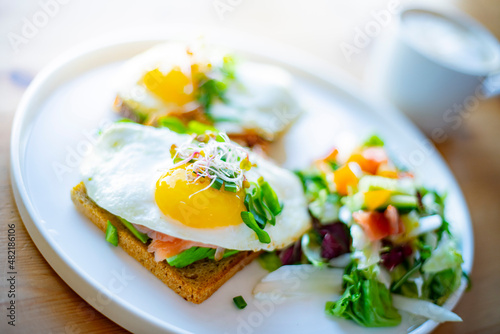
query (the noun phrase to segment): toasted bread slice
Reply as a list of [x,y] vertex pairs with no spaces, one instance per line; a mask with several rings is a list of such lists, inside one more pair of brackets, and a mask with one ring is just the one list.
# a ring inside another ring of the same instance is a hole
[[148,246],[136,238],[120,221],[117,217],[97,205],[88,197],[83,181],[71,190],[71,198],[77,209],[103,231],[106,231],[108,219],[116,227],[118,232],[119,244],[127,253],[138,261],[169,287],[186,300],[199,305],[208,298],[220,287],[235,274],[258,256],[259,252],[243,251],[219,261],[207,260],[201,260],[183,268],[176,268],[169,265],[166,261],[156,262],[153,254],[147,251]]

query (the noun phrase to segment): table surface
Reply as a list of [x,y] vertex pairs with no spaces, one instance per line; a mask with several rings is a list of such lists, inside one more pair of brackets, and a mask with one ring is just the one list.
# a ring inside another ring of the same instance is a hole
[[[474,266],[471,276],[473,283],[473,290],[465,294],[455,310],[463,319],[463,323],[450,323],[439,326],[435,333],[496,333],[500,327],[500,264],[498,257],[500,238],[500,208],[497,195],[500,188],[500,144],[500,97],[482,101],[463,126],[450,134],[450,138],[437,146],[455,175],[464,193],[471,213],[475,236],[475,251]],[[16,328],[7,325],[2,311],[0,332],[26,333],[31,331],[41,333],[122,333],[126,331],[102,315],[89,305],[67,286],[51,268],[36,248],[21,221],[12,194],[9,171],[9,159],[10,131],[15,108],[23,89],[22,77],[16,79],[22,88],[12,88],[0,80],[0,90],[5,95],[0,113],[0,209],[1,232],[0,252],[7,259],[7,226],[14,223],[16,227],[16,263],[17,267]],[[458,1],[454,3],[477,18],[498,36],[500,35],[500,5],[496,4],[492,9],[487,6],[493,2],[483,1]],[[7,264],[1,267],[1,284],[0,307],[3,311],[7,306]],[[329,59],[358,77],[361,72],[360,66],[341,63],[337,55]],[[310,47],[319,54],[323,45]],[[13,57],[11,67],[15,68],[16,61]],[[33,65],[32,73],[40,68]],[[308,48],[304,41],[301,47]],[[45,60],[53,55],[47,54]]]

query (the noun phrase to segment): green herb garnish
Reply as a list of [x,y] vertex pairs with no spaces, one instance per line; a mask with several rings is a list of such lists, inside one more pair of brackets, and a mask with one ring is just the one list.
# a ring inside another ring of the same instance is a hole
[[[255,230],[258,235],[260,240],[264,243],[269,243],[270,241],[268,234],[263,231],[267,223],[274,225],[276,224],[276,216],[280,214],[284,206],[280,203],[276,194],[270,185],[262,177],[258,179],[258,184],[252,182],[250,188],[246,188],[246,195],[244,201],[245,206],[248,210],[245,215],[247,217],[248,222],[244,221],[249,227]],[[260,232],[266,233],[266,238],[259,236]],[[267,242],[262,241],[261,239],[268,240]],[[256,229],[251,226],[255,225]]]
[[210,78],[203,74],[200,78],[196,96],[197,101],[201,104],[207,114],[209,114],[210,109],[214,102],[218,101],[227,102],[225,95],[227,89],[227,85],[222,81]]
[[255,231],[260,242],[268,244],[271,241],[269,236],[267,232],[262,229],[257,223],[252,213],[251,213],[247,211],[243,211],[245,212],[241,212],[241,217],[244,223],[250,228]]
[[238,297],[234,297],[233,300],[234,303],[238,309],[243,309],[248,305],[242,296],[236,296]]
[[219,190],[220,190],[222,186],[224,183],[224,181],[219,178],[216,178],[212,184],[211,186],[216,189]]
[[232,182],[224,182],[224,190],[227,191],[235,193],[237,192],[238,188],[236,184]]
[[263,178],[259,178],[259,183],[262,193],[262,200],[271,211],[271,213],[275,216],[279,214],[282,210],[283,206],[280,203],[276,194],[268,182],[264,181]]
[[236,78],[235,71],[236,63],[233,57],[229,56],[224,57],[222,66],[214,69],[212,74],[214,77],[208,75],[204,73],[199,73],[198,82],[198,86],[196,90],[196,99],[204,109],[206,114],[210,117],[210,109],[215,102],[220,101],[227,104],[226,94],[228,87]]

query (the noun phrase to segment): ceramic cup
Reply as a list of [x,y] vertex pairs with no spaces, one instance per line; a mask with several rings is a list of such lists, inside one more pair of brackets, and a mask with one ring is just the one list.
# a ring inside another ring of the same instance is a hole
[[[392,102],[405,113],[425,132],[436,141],[448,130],[458,128],[477,106],[480,100],[492,95],[493,86],[497,85],[499,80],[492,76],[500,71],[500,45],[497,39],[485,28],[465,14],[428,8],[406,7],[400,11],[391,30],[379,40],[369,64],[366,77],[367,89],[375,91]],[[485,88],[485,81],[488,77],[490,85]]]

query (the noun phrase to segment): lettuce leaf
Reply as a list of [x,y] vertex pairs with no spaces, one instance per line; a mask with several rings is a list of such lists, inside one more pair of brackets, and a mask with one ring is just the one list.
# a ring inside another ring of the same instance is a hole
[[351,265],[347,267],[343,278],[345,287],[345,290],[340,299],[334,302],[327,302],[325,308],[327,314],[352,320],[362,326],[369,327],[386,327],[399,325],[401,321],[401,317],[397,310],[393,307],[392,302],[391,295],[388,289],[374,277],[365,270],[358,270],[353,262]]
[[462,271],[460,267],[454,269],[447,269],[439,272],[431,276],[426,281],[424,288],[430,300],[439,305],[443,305],[444,303],[452,293],[458,289],[461,283]]
[[306,197],[310,202],[316,200],[319,196],[319,192],[323,189],[328,190],[328,184],[324,177],[323,177],[319,171],[312,169],[308,170],[296,171],[296,175],[299,177],[302,182],[304,190]]
[[464,262],[460,253],[457,249],[455,243],[452,239],[442,239],[438,246],[431,254],[431,255],[424,264],[422,268],[425,273],[434,273],[442,271],[448,269],[453,269],[459,267]]

